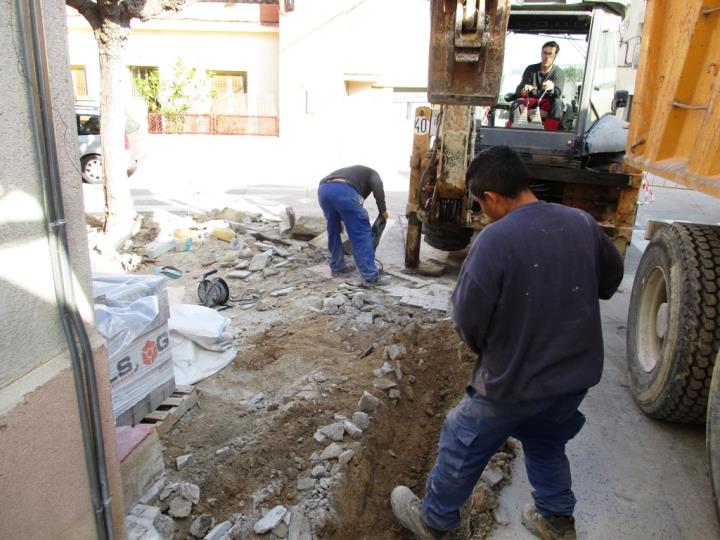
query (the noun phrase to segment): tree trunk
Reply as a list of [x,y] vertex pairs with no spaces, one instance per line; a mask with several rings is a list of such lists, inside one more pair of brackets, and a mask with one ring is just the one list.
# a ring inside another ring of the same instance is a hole
[[102,140],[102,161],[104,177],[105,203],[105,232],[110,236],[117,247],[123,244],[130,236],[135,216],[131,198],[127,170],[127,154],[124,148],[126,119],[124,85],[127,75],[123,60],[124,52],[130,31],[129,20],[117,22],[106,17],[94,31],[99,51],[101,83],[101,95],[100,108]]

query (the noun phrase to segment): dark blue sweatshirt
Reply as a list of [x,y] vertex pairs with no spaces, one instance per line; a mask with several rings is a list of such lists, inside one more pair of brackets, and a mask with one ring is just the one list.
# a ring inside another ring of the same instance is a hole
[[470,384],[481,395],[501,402],[515,402],[583,391],[599,382],[603,364],[603,347],[599,300],[611,298],[623,278],[622,256],[589,214],[574,208],[538,201],[514,209],[498,221],[488,226],[478,235],[462,268],[453,296],[453,321],[461,337],[478,356]]

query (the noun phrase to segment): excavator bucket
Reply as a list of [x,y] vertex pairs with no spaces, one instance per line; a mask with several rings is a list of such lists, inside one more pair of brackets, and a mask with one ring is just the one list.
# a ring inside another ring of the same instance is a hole
[[505,37],[510,9],[509,0],[431,0],[431,30],[428,87],[428,100],[434,104],[454,104],[488,106],[497,103],[502,73]]

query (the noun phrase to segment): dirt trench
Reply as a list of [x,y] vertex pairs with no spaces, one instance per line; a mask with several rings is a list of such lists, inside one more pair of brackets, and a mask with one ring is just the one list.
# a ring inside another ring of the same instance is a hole
[[[165,486],[186,482],[197,485],[201,495],[186,518],[170,511],[170,497],[152,499],[169,523],[164,539],[203,538],[208,526],[231,521],[234,533],[228,540],[263,538],[395,539],[408,540],[412,537],[397,524],[390,507],[389,495],[395,485],[405,484],[422,497],[426,478],[436,456],[440,427],[447,411],[460,400],[475,360],[454,332],[445,312],[402,305],[390,290],[367,291],[350,280],[331,279],[316,271],[327,255],[305,243],[291,242],[288,256],[245,280],[229,280],[231,308],[222,312],[230,318],[238,356],[230,365],[197,384],[199,404],[162,437],[166,472]],[[219,240],[210,238],[191,252],[171,252],[155,263],[187,269],[183,276],[171,285],[184,288],[185,302],[196,303],[195,288],[206,268],[233,269],[240,256]],[[454,538],[483,539],[494,523],[495,493],[506,480],[514,453],[510,447],[492,460],[498,471],[492,490],[481,482],[463,513],[464,521]],[[347,463],[320,457],[332,441],[317,435],[321,429],[353,417],[364,390],[381,399],[379,407],[371,413],[369,425],[353,438],[347,428],[337,443],[353,454]],[[259,536],[252,530],[259,519],[281,504],[290,523],[280,523],[267,533]],[[427,287],[430,283],[397,275],[394,282],[407,290]],[[265,249],[245,234],[244,240],[252,253]],[[404,350],[395,360],[388,360],[388,352],[395,344]],[[396,385],[384,390],[373,385],[379,377]]]
[[[193,512],[193,518],[206,513],[219,521],[230,518],[248,522],[243,538],[263,538],[252,533],[252,524],[261,514],[278,504],[306,513],[315,538],[412,539],[395,521],[388,499],[393,486],[404,483],[422,497],[425,480],[436,456],[440,427],[447,411],[461,398],[473,360],[447,321],[421,327],[417,323],[389,333],[366,354],[378,336],[334,330],[335,318],[320,315],[292,324],[277,325],[256,337],[253,347],[222,372],[200,384],[200,409],[185,418],[165,438],[167,468],[173,470],[176,456],[193,453],[191,465],[176,474],[200,486],[203,497]],[[337,413],[351,418],[365,389],[382,400],[360,441],[344,441],[342,446],[353,449],[355,456],[347,466],[335,464],[330,472],[341,472],[344,480],[313,491],[298,490],[298,480],[321,462],[319,454],[329,441],[319,444],[312,436],[318,429],[335,421]],[[483,538],[493,524],[494,497],[482,484],[465,512],[464,524],[455,538]],[[406,351],[394,364],[403,372],[398,384],[401,398],[394,400],[372,384],[385,359],[385,347],[391,344],[402,344]],[[177,538],[186,538],[192,520],[177,520]]]

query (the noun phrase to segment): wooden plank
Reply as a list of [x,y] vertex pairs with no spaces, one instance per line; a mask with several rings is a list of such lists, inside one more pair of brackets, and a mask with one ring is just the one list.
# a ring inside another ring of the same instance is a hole
[[155,425],[157,432],[161,435],[167,433],[183,415],[198,403],[198,395],[195,387],[178,387],[171,397],[164,401],[161,407],[165,408],[169,406],[169,409],[163,410],[159,409],[145,416],[142,423],[151,423]]

